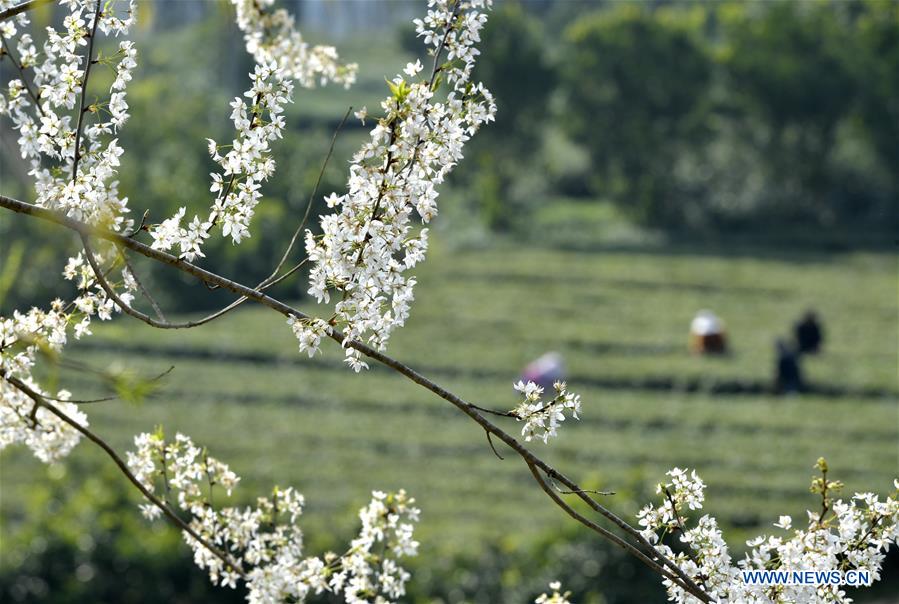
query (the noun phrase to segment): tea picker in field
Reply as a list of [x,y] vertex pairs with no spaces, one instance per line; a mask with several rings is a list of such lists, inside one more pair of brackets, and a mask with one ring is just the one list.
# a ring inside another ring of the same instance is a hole
[[794,332],[797,344],[798,354],[817,354],[820,350],[823,340],[823,329],[819,321],[816,313],[812,310],[808,310],[794,328]]
[[776,352],[777,356],[776,365],[775,392],[779,394],[800,393],[804,388],[799,361],[799,356],[797,352],[782,339],[776,339]]
[[710,310],[700,310],[691,322],[690,331],[690,350],[696,354],[723,354],[727,352],[727,341],[723,321]]
[[551,392],[555,383],[565,380],[565,370],[562,356],[556,352],[548,352],[527,365],[522,372],[521,379],[524,383],[533,382],[548,392]]

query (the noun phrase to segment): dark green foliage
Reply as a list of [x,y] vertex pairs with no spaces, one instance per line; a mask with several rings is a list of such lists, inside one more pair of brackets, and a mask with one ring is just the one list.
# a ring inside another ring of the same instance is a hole
[[567,105],[562,121],[570,135],[589,149],[591,155],[595,190],[621,204],[631,216],[644,223],[669,224],[683,221],[689,189],[674,169],[681,156],[706,142],[705,113],[711,75],[710,59],[693,33],[677,19],[665,21],[637,6],[628,5],[578,20],[566,33],[570,46],[565,56],[563,74]]
[[485,83],[495,97],[498,108],[495,123],[488,124],[470,143],[466,152],[467,160],[460,169],[458,185],[471,191],[483,220],[489,228],[499,231],[521,226],[522,215],[541,203],[546,184],[541,178],[536,184],[531,174],[542,171],[543,162],[540,152],[544,129],[549,122],[548,99],[556,84],[556,73],[547,60],[545,40],[538,21],[518,4],[510,2],[496,8],[482,34],[481,55],[475,69],[474,79]]
[[[741,134],[751,143],[766,183],[766,199],[759,202],[758,210],[782,219],[826,227],[874,224],[888,217],[891,196],[895,202],[896,119],[895,96],[899,89],[889,61],[896,65],[895,40],[898,35],[895,4],[871,3],[855,7],[856,14],[825,5],[777,2],[759,15],[747,10],[723,11],[722,28],[726,41],[721,63],[728,79],[729,107]],[[892,137],[893,145],[883,144],[883,132]]]
[[[532,145],[536,144],[541,124],[547,117],[547,98],[556,85],[556,74],[547,62],[545,41],[538,21],[516,3],[506,3],[495,10],[482,33],[481,56],[475,68],[474,79],[485,83],[497,99],[497,103],[502,109],[498,112],[489,137],[515,136],[517,141]],[[527,155],[529,150],[511,148],[520,155]]]
[[875,1],[864,2],[864,10],[857,16],[856,27],[859,37],[859,50],[853,65],[859,91],[859,116],[866,135],[874,147],[884,170],[892,181],[894,200],[899,188],[899,143],[899,53],[899,3],[883,0]]
[[864,232],[864,241],[886,242],[893,233],[899,159],[897,124],[899,9],[895,3],[876,1],[852,4],[776,2],[761,4],[728,3],[716,5],[618,6],[577,21],[567,30],[568,49],[564,52],[563,85],[567,102],[561,118],[571,136],[590,150],[595,177],[592,184],[596,194],[610,198],[638,221],[668,229],[782,232],[781,238],[788,244],[796,235],[833,230]]

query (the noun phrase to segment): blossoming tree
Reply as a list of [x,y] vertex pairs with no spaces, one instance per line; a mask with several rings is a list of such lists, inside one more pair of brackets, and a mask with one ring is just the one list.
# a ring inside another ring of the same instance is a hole
[[[55,362],[69,340],[89,337],[92,323],[121,313],[161,329],[197,329],[249,300],[282,315],[298,341],[299,350],[313,357],[327,339],[344,349],[347,365],[358,373],[376,362],[402,375],[451,404],[483,429],[496,456],[495,439],[519,456],[550,500],[574,520],[633,555],[659,575],[671,599],[678,602],[848,602],[838,585],[751,585],[741,579],[745,569],[866,570],[877,580],[885,550],[899,541],[899,500],[858,493],[846,502],[832,497],[841,484],[828,478],[826,462],[819,460],[820,477],[812,485],[822,504],[798,529],[786,515],[775,524],[783,534],[752,539],[748,555],[734,562],[715,519],[705,515],[691,524],[686,513],[702,508],[705,485],[695,472],[674,468],[658,489],[660,501],[643,508],[633,526],[487,416],[520,422],[523,441],[551,442],[565,419],[581,413],[581,398],[559,382],[550,398],[535,383],[517,383],[523,401],[511,411],[493,410],[467,402],[385,352],[391,335],[409,317],[416,280],[408,272],[425,259],[429,222],[437,216],[438,187],[463,156],[464,145],[497,110],[487,87],[471,79],[480,33],[490,8],[490,0],[429,0],[426,14],[414,24],[428,54],[388,81],[388,93],[378,112],[357,111],[356,118],[373,123],[368,139],[352,158],[345,192],[324,198],[331,211],[320,218],[318,233],[302,221],[268,279],[251,286],[201,267],[205,242],[220,235],[237,244],[252,236],[253,216],[265,183],[277,169],[270,144],[284,134],[284,106],[291,102],[295,87],[353,83],[357,66],[341,63],[335,48],[306,44],[289,13],[267,0],[230,0],[255,67],[246,92],[230,104],[235,133],[228,145],[209,139],[207,148],[218,168],[211,176],[209,213],[187,217],[185,208],[158,222],[135,219],[115,180],[123,151],[116,136],[128,121],[127,88],[137,61],[137,48],[127,37],[135,21],[134,0],[58,0],[65,20],[34,38],[27,11],[50,0],[0,1],[0,54],[17,72],[0,99],[0,112],[10,121],[34,185],[34,200],[26,202],[0,195],[3,209],[53,223],[77,235],[82,250],[66,262],[61,276],[72,283],[72,297],[0,317],[0,446],[25,445],[43,462],[58,462],[84,438],[102,449],[146,500],[140,511],[149,518],[163,517],[180,528],[196,562],[217,585],[245,586],[248,602],[302,602],[308,595],[331,591],[349,602],[390,602],[402,598],[410,574],[400,564],[418,550],[412,529],[420,511],[408,494],[375,492],[360,512],[361,530],[342,553],[306,554],[299,522],[305,499],[292,488],[275,488],[250,508],[214,504],[212,489],[231,495],[241,479],[183,433],[169,438],[160,431],[135,435],[134,450],[121,455],[90,428],[88,417],[67,390],[51,391],[41,380],[41,366]],[[132,256],[140,255],[235,295],[236,301],[200,320],[169,322],[133,267]],[[305,264],[309,271],[308,291],[322,311],[311,316],[265,293],[269,287],[294,275]],[[567,602],[569,595],[555,582],[536,602]],[[113,84],[102,91],[89,77],[97,69],[112,70]],[[103,36],[118,40],[115,53],[102,57],[95,42]],[[573,509],[571,497],[589,506],[591,518]],[[293,256],[301,238],[306,252],[301,262]]]

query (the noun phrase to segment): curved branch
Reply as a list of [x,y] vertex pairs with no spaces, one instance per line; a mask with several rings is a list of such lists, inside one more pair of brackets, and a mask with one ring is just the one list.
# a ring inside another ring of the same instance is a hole
[[142,312],[135,309],[124,301],[115,291],[106,278],[94,255],[93,249],[89,242],[88,234],[80,234],[86,257],[94,273],[97,282],[105,292],[123,312],[147,324],[160,329],[185,329],[195,327],[206,323],[223,314],[237,305],[233,304],[219,312],[199,320],[179,323],[174,323],[164,320],[157,320]]
[[682,586],[682,582],[670,572],[629,543],[580,514],[559,497],[555,491],[546,481],[534,465],[528,464],[528,468],[543,491],[564,511],[571,517],[637,558],[658,574]]
[[0,372],[0,376],[8,383],[31,399],[35,404],[35,408],[42,407],[76,430],[104,451],[113,461],[130,482],[155,506],[160,509],[170,521],[193,538],[225,564],[246,580],[247,576],[239,564],[234,561],[230,555],[214,545],[200,535],[182,519],[165,503],[137,479],[128,467],[126,463],[110,445],[92,431],[73,419],[16,377]]

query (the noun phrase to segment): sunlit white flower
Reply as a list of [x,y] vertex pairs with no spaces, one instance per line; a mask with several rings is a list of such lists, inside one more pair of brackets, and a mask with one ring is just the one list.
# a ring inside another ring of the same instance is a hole
[[[491,94],[479,83],[470,82],[476,53],[464,50],[477,42],[486,17],[482,9],[490,4],[482,1],[464,1],[458,6],[449,0],[433,0],[426,19],[416,21],[417,30],[435,52],[443,39],[442,49],[450,60],[440,71],[449,89],[445,99],[437,100],[430,80],[406,81],[400,74],[389,83],[392,94],[381,103],[383,114],[369,133],[369,138],[353,157],[345,195],[326,197],[329,206],[339,210],[320,219],[321,234],[306,233],[306,251],[311,265],[307,292],[321,302],[330,302],[332,291],[338,294],[332,323],[344,333],[347,341],[359,340],[384,350],[393,331],[406,323],[411,307],[415,279],[404,274],[424,259],[427,246],[426,231],[415,225],[415,214],[424,225],[437,216],[437,188],[461,158],[464,144],[482,124],[492,120],[495,107]],[[367,367],[357,352],[349,349],[345,360],[355,371]],[[412,79],[422,72],[421,61],[406,65],[405,74]],[[364,110],[356,116],[363,120],[368,113]]]
[[555,394],[554,398],[548,401],[541,400],[543,388],[533,382],[518,381],[513,387],[524,396],[524,401],[511,412],[519,421],[523,421],[522,434],[527,442],[536,437],[547,443],[550,438],[556,436],[559,426],[565,419],[565,410],[570,411],[572,417],[577,420],[580,409],[580,396],[567,391],[567,385],[563,382],[556,382],[554,386]]

